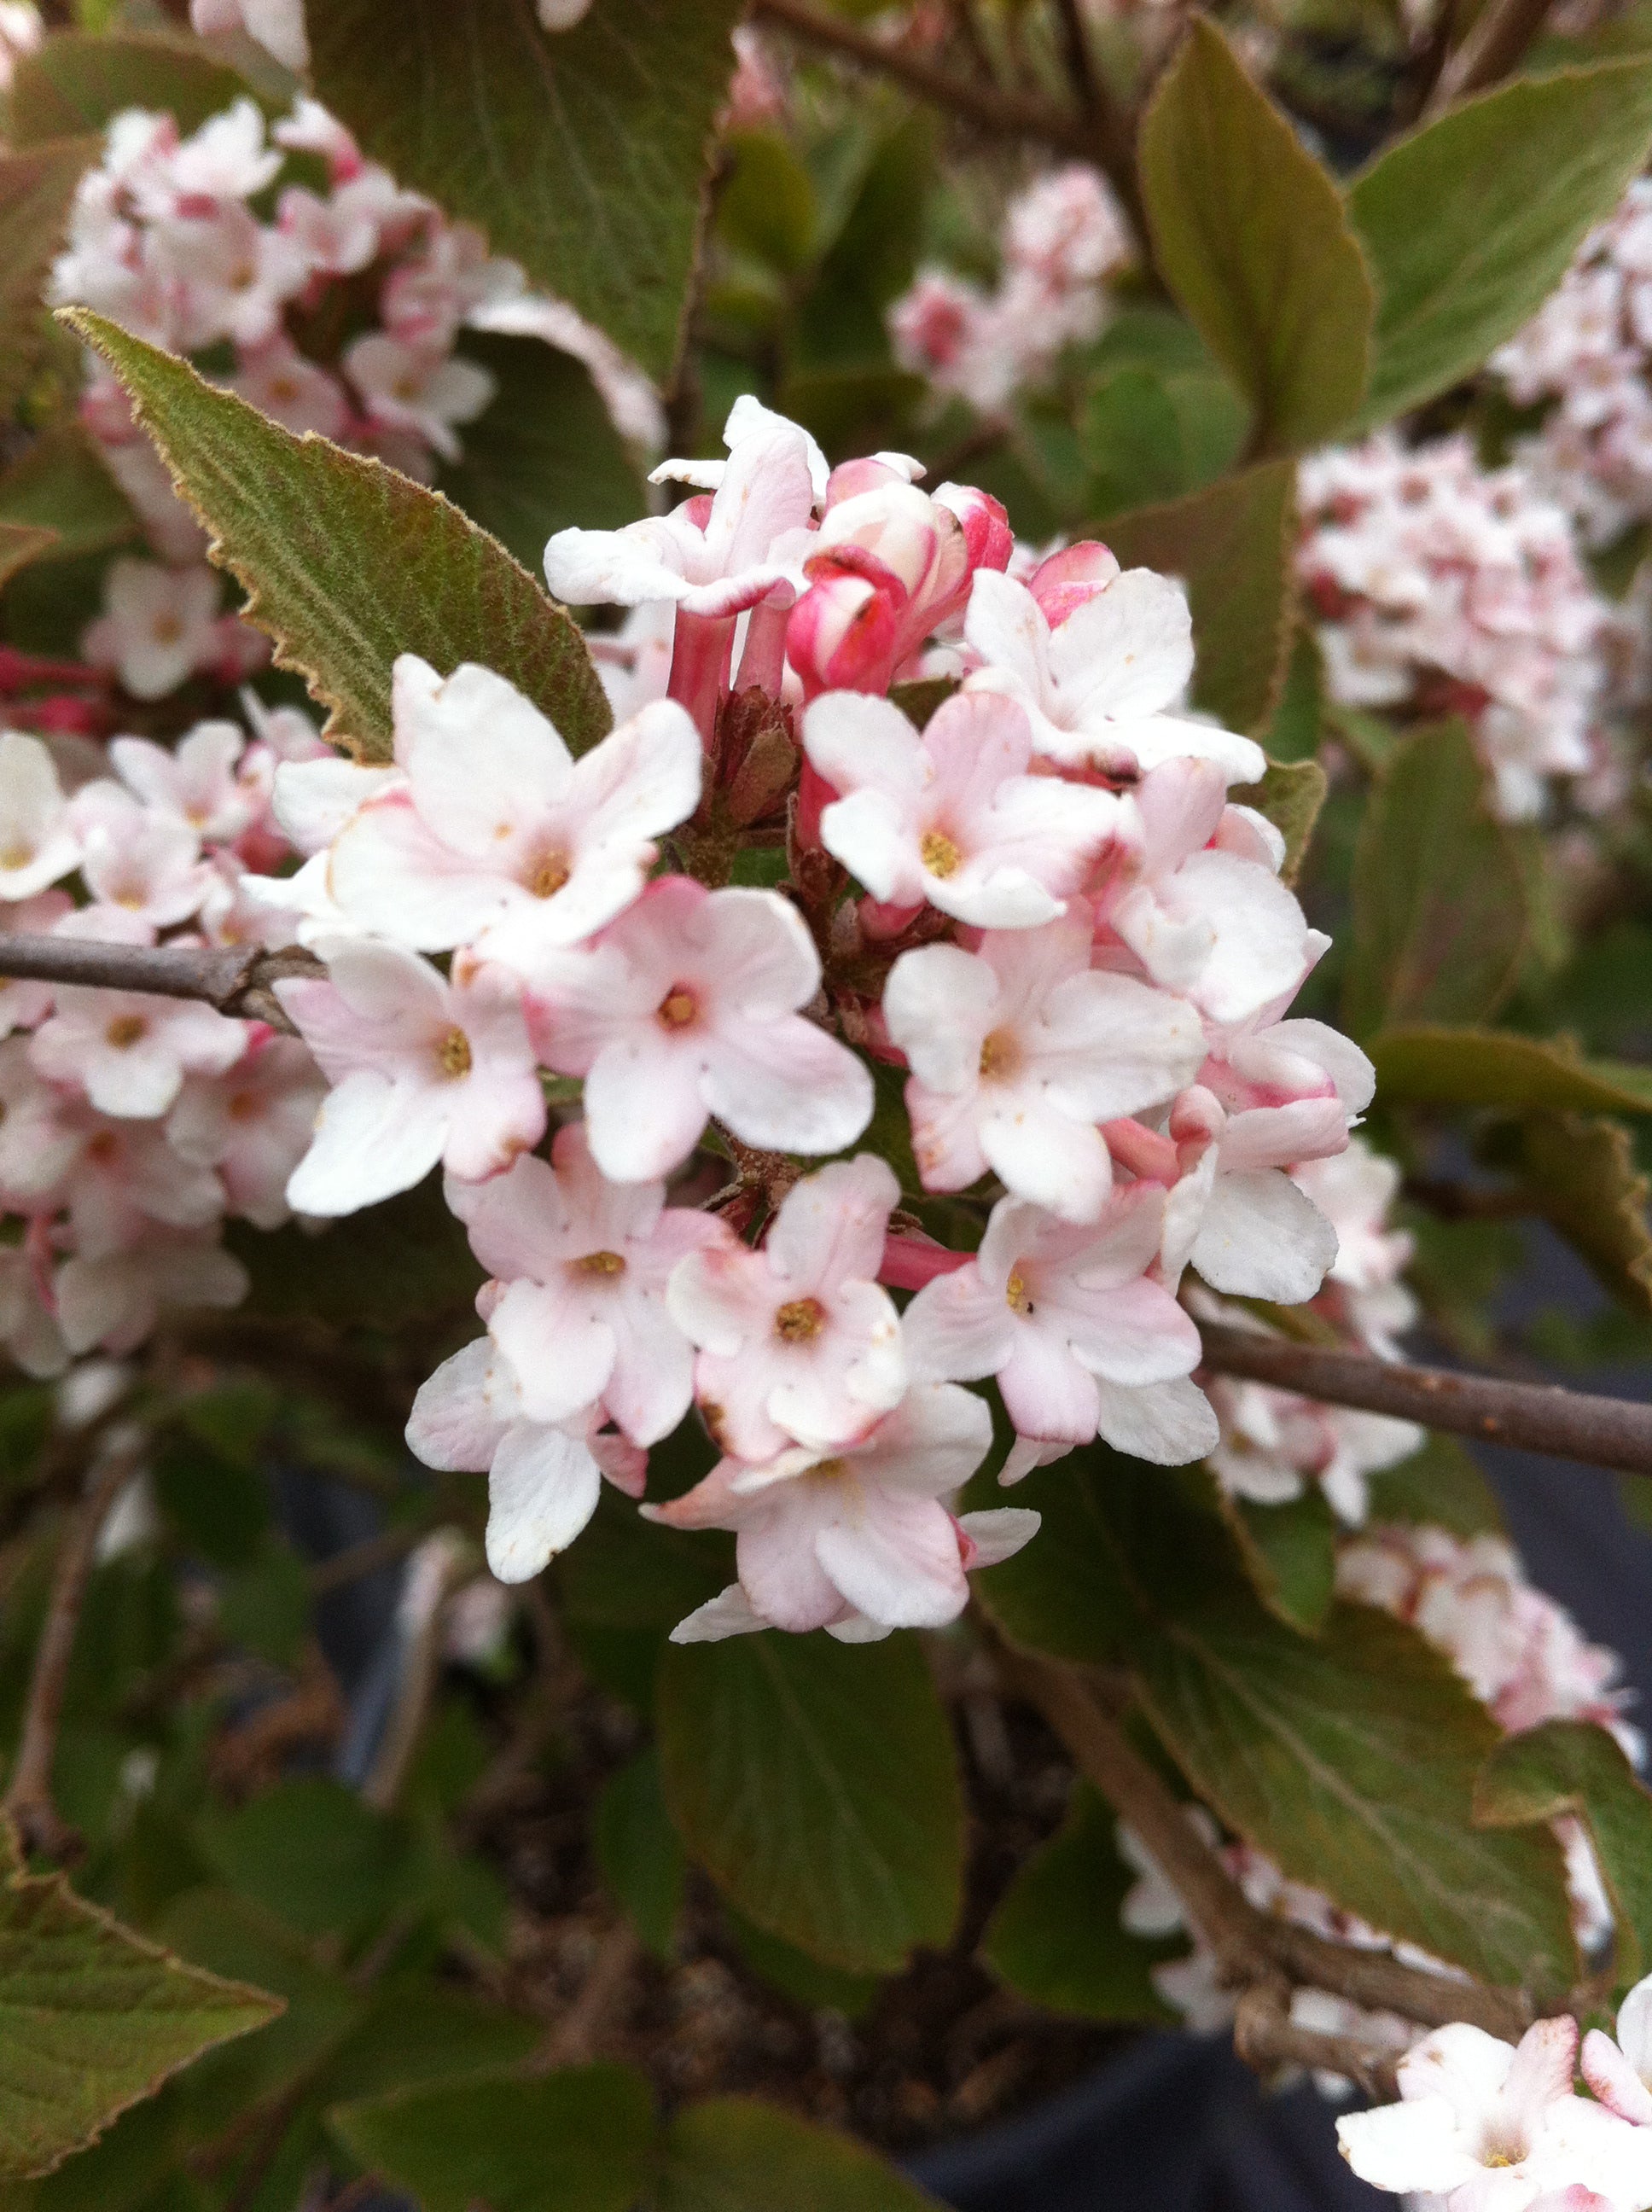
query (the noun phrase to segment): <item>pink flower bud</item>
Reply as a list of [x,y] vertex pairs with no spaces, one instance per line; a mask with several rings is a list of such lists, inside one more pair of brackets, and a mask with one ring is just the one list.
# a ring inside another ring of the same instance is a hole
[[1060,625],[1073,611],[1104,590],[1120,574],[1120,563],[1107,546],[1096,541],[1082,541],[1048,557],[1029,580],[1029,589],[1053,630]]
[[829,689],[882,692],[890,681],[900,632],[900,613],[894,583],[881,588],[868,577],[829,563],[810,564],[816,578],[793,611],[787,630],[787,654],[809,699]]
[[1015,541],[1005,509],[997,499],[976,488],[944,483],[935,495],[936,503],[951,511],[963,526],[970,574],[981,568],[1005,571],[1012,553]]

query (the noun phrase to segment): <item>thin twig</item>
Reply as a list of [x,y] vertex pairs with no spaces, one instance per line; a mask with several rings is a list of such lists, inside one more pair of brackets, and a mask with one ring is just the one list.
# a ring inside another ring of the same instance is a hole
[[258,1019],[290,1034],[293,1027],[270,988],[280,979],[322,975],[322,964],[307,951],[268,952],[258,947],[147,946],[18,933],[0,937],[0,975],[75,986],[106,988],[205,1002],[227,1016]]
[[993,135],[1042,143],[1070,155],[1089,159],[1094,152],[1090,134],[1082,119],[1045,102],[957,75],[902,46],[891,46],[841,18],[826,15],[804,0],[756,0],[754,13],[819,46],[902,83],[907,88]]
[[1238,2002],[1233,2032],[1236,2053],[1265,2079],[1290,2066],[1335,2074],[1354,2081],[1375,2101],[1393,2101],[1399,2094],[1395,2074],[1398,2052],[1356,2036],[1310,2029],[1295,2021],[1278,1988],[1263,1985],[1247,1990]]
[[73,1514],[58,1556],[46,1620],[36,1648],[17,1754],[3,1804],[27,1846],[46,1856],[59,1861],[75,1853],[80,1839],[57,1811],[51,1787],[56,1742],[81,1613],[95,1558],[98,1536],[114,1500],[137,1469],[143,1448],[136,1444],[111,1451]]
[[1371,2010],[1388,2011],[1430,2027],[1464,2020],[1509,2040],[1517,2040],[1532,2014],[1520,1992],[1406,1966],[1388,1952],[1344,1946],[1254,1907],[1186,1817],[1184,1809],[1075,1669],[1007,1647],[1001,1657],[1010,1680],[1042,1714],[1082,1772],[1132,1829],[1178,1895],[1188,1917],[1216,1955],[1224,1979],[1236,1987],[1289,1984],[1321,1990]]
[[1552,0],[1488,0],[1461,44],[1444,61],[1424,112],[1430,118],[1471,94],[1491,86],[1513,73],[1541,29]]
[[1315,1400],[1357,1407],[1442,1430],[1590,1465],[1652,1475],[1652,1406],[1540,1384],[1382,1361],[1364,1353],[1291,1343],[1272,1336],[1220,1324],[1200,1323],[1206,1371],[1262,1382]]
[[641,1943],[629,1921],[620,1921],[604,1937],[578,1996],[551,2029],[542,2047],[530,2063],[532,2071],[547,2071],[587,2062],[593,2054],[598,2037],[641,1954]]

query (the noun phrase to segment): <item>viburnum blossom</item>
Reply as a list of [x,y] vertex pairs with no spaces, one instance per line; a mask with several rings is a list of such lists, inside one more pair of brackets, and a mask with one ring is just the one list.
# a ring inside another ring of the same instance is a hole
[[69,874],[79,863],[81,848],[70,823],[68,807],[51,754],[40,738],[12,730],[0,732],[0,898],[9,902],[27,900]]
[[240,29],[267,48],[283,66],[295,72],[303,70],[309,62],[304,0],[191,0],[190,16],[192,27],[204,36]]
[[1590,2029],[1583,2039],[1581,2068],[1588,2085],[1603,2106],[1642,2130],[1652,2127],[1652,1975],[1637,1983],[1626,1994],[1617,2012],[1615,2039],[1599,2028]]
[[957,394],[986,412],[1000,410],[1017,389],[1044,378],[1065,346],[1096,337],[1108,314],[1107,283],[1134,258],[1127,228],[1108,185],[1091,165],[1074,162],[1048,173],[1016,198],[1006,210],[1001,233],[1002,274],[992,294],[934,265],[925,267],[887,313],[891,339],[901,366],[926,377],[935,391]]
[[1509,819],[1533,818],[1543,810],[1549,776],[1581,775],[1592,766],[1591,729],[1600,696],[1607,609],[1583,569],[1570,519],[1517,468],[1484,471],[1467,437],[1459,435],[1408,450],[1393,432],[1381,432],[1357,447],[1331,450],[1302,464],[1298,492],[1305,526],[1297,562],[1303,587],[1319,617],[1318,637],[1332,695],[1354,708],[1400,708],[1419,718],[1461,714],[1491,775],[1499,811]]
[[1573,2018],[1539,2020],[1514,2047],[1468,2024],[1458,2023],[1435,2030],[1399,2062],[1400,2102],[1338,2120],[1342,2152],[1360,2178],[1389,2191],[1441,2195],[1452,2212],[1520,2212],[1549,2194],[1582,2187],[1620,2212],[1635,2212],[1652,2199],[1652,2136],[1574,2091],[1578,2032]]

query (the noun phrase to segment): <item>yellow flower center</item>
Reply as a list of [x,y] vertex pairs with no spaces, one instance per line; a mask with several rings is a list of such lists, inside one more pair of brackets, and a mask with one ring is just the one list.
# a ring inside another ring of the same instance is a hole
[[147,1034],[147,1023],[143,1017],[132,1014],[114,1018],[106,1029],[106,1040],[110,1046],[118,1050],[130,1049]]
[[1006,1283],[1005,1294],[1006,1303],[1013,1312],[1022,1316],[1029,1315],[1033,1310],[1032,1301],[1023,1278],[1018,1269],[1011,1272]]
[[944,880],[954,874],[960,865],[962,856],[955,842],[943,833],[930,830],[924,834],[920,842],[920,856],[925,869],[931,874]]
[[19,842],[6,847],[0,854],[0,866],[9,871],[20,870],[30,865],[36,858],[36,848],[27,842]]
[[543,856],[528,880],[526,886],[534,896],[547,900],[562,890],[568,881],[571,872],[565,854],[554,851]]
[[826,1318],[825,1310],[820,1302],[811,1297],[787,1303],[778,1309],[775,1316],[775,1333],[786,1341],[794,1343],[807,1342],[818,1334]]
[[1017,1042],[1011,1031],[999,1030],[989,1034],[983,1042],[980,1054],[979,1071],[981,1076],[990,1079],[1005,1077],[1011,1073],[1019,1063],[1020,1054]]
[[694,993],[679,985],[669,993],[658,1009],[657,1019],[667,1028],[684,1028],[694,1021],[697,1012],[697,1006]]
[[604,1249],[592,1252],[577,1261],[574,1265],[580,1272],[600,1277],[617,1276],[625,1271],[626,1262],[623,1256],[610,1250]]
[[453,1079],[470,1074],[473,1063],[472,1054],[467,1035],[456,1026],[443,1038],[437,1050],[437,1059],[444,1074]]

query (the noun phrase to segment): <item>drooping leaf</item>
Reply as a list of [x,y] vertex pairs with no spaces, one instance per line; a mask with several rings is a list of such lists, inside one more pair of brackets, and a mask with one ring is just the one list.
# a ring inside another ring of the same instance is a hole
[[73,134],[101,132],[118,113],[133,108],[169,113],[187,134],[251,92],[249,85],[234,69],[213,58],[200,44],[183,37],[139,33],[68,32],[54,34],[16,66],[9,101],[12,143],[23,148]]
[[651,1745],[611,1777],[604,1787],[594,1808],[592,1832],[593,1855],[606,1886],[652,1953],[669,1961],[684,1893],[686,1869],[682,1847],[665,1804],[657,1751]]
[[1495,1828],[1520,1827],[1572,1815],[1586,1824],[1617,1920],[1615,1973],[1619,1987],[1635,1982],[1652,1967],[1652,1794],[1636,1775],[1622,1747],[1607,1730],[1590,1722],[1555,1720],[1527,1729],[1502,1743],[1483,1768],[1474,1790],[1474,1816],[1480,1826]]
[[827,1638],[760,1634],[715,1644],[669,1647],[662,1668],[655,1711],[665,1799],[687,1849],[750,1920],[811,1954],[851,1970],[896,1971],[916,1942],[944,1943],[959,1911],[963,1842],[959,1790],[951,1735],[919,1647],[908,1637],[871,1646],[845,1647]]
[[1513,984],[1527,939],[1522,872],[1506,830],[1489,811],[1487,777],[1464,725],[1455,720],[1414,730],[1396,748],[1362,823],[1353,876],[1353,911],[1345,998],[1345,1018],[1357,1036],[1410,1022],[1476,1022],[1493,1013]]
[[531,0],[409,0],[389,40],[378,0],[331,0],[310,20],[314,89],[374,159],[487,234],[495,252],[516,259],[533,281],[569,301],[662,380],[671,373],[697,245],[709,138],[734,68],[729,35],[741,12],[740,0],[598,0],[576,28],[552,34],[541,28]]
[[1140,175],[1158,266],[1187,315],[1254,405],[1254,451],[1289,452],[1327,438],[1354,414],[1364,392],[1374,302],[1371,283],[1335,185],[1288,122],[1249,77],[1212,21],[1200,15],[1152,99],[1140,130]]
[[1185,1937],[1145,1938],[1127,1932],[1120,1921],[1121,1905],[1138,1876],[1118,1852],[1115,1815],[1088,1785],[1081,1784],[1063,1827],[1019,1869],[989,1923],[981,1949],[987,1964],[1008,1987],[1042,2008],[1101,2021],[1164,2022],[1175,2016],[1154,1988],[1152,1968],[1187,1952]]
[[1515,333],[1554,288],[1587,230],[1608,215],[1643,161],[1652,132],[1652,63],[1643,58],[1606,63],[1540,78],[1519,78],[1461,105],[1388,148],[1352,184],[1348,210],[1376,284],[1378,300],[1370,385],[1361,421],[1373,426],[1421,403],[1479,366],[1494,347]]
[[63,241],[70,204],[82,174],[98,157],[101,148],[97,138],[82,135],[54,139],[19,150],[0,152],[0,417],[9,417],[33,377],[52,333],[41,300],[46,273]]
[[1558,1847],[1546,1833],[1477,1832],[1472,1823],[1473,1778],[1500,1739],[1497,1725],[1444,1659],[1412,1629],[1364,1607],[1333,1606],[1318,1638],[1306,1640],[1272,1620],[1254,1601],[1190,1607],[1169,1618],[1138,1653],[1137,1673],[1155,1729],[1197,1793],[1231,1826],[1271,1855],[1288,1875],[1316,1886],[1390,1936],[1406,1938],[1491,1982],[1524,1985],[1553,1997],[1569,1987],[1576,1965]]
[[15,2181],[50,2172],[71,2153],[92,2142],[113,2120],[207,2050],[266,2025],[282,2010],[280,1997],[188,1965],[75,1896],[61,1875],[31,1877],[18,1870],[9,1830],[0,1825],[0,2181]]
[[1286,851],[1279,875],[1287,886],[1296,884],[1327,792],[1327,778],[1317,761],[1309,758],[1286,762],[1271,759],[1266,774],[1259,783],[1242,789],[1240,801],[1265,815],[1285,838]]
[[497,538],[531,575],[540,574],[546,542],[562,527],[617,528],[647,511],[647,489],[583,363],[537,338],[471,332],[461,342],[460,351],[495,377],[496,395],[477,421],[465,427],[462,458],[442,472],[439,488],[474,521]]
[[1267,721],[1283,680],[1288,650],[1292,587],[1290,562],[1295,471],[1281,460],[1241,471],[1187,497],[1109,519],[1106,539],[1124,566],[1145,565],[1181,579],[1188,588],[1197,658],[1193,686],[1194,702],[1236,730],[1252,732]]
[[1535,1110],[1652,1113],[1652,1071],[1622,1062],[1584,1059],[1564,1039],[1542,1040],[1503,1031],[1430,1024],[1388,1029],[1370,1043],[1381,1095],[1387,1103],[1499,1107],[1513,1111]]
[[132,337],[106,319],[75,309],[62,316],[113,366],[180,489],[215,538],[214,556],[248,590],[247,616],[276,639],[277,663],[298,669],[331,714],[327,733],[369,760],[390,757],[392,665],[401,652],[417,653],[445,674],[464,661],[480,662],[507,678],[546,713],[576,752],[605,734],[612,718],[578,629],[501,548],[443,499],[374,460],[348,453],[312,434],[299,439],[232,394],[210,388],[187,364]]
[[1632,1311],[1652,1314],[1652,1227],[1648,1215],[1649,1179],[1637,1166],[1631,1133],[1620,1121],[1570,1114],[1532,1114],[1524,1118],[1517,1137],[1519,1169],[1534,1207],[1585,1258],[1606,1291]]
[[480,2203],[493,2212],[630,2212],[641,2190],[654,2124],[647,2084],[629,2069],[604,2064],[539,2075],[475,2075],[338,2106],[327,2114],[328,2129],[360,2164],[416,2197],[424,2212],[468,2212]]
[[934,2200],[862,2144],[754,2100],[726,2096],[688,2106],[676,2115],[665,2130],[654,2212],[939,2212]]

